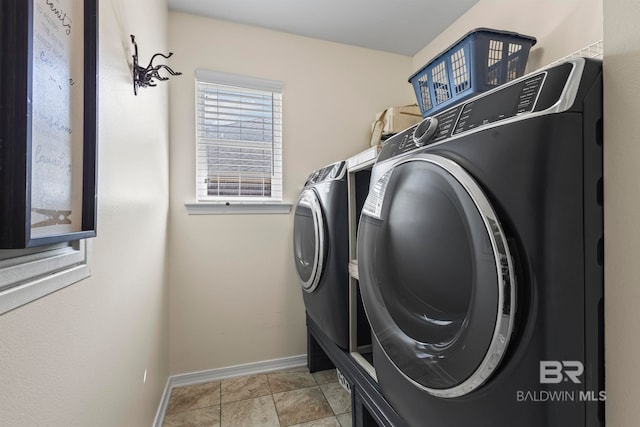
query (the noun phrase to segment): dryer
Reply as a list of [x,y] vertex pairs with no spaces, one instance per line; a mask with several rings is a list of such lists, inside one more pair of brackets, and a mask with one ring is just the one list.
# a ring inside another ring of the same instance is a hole
[[335,343],[344,350],[349,348],[348,234],[348,191],[346,173],[346,162],[340,161],[317,170],[310,175],[300,195],[295,208],[293,242],[294,261],[301,286],[305,307],[309,317]]
[[388,140],[374,165],[370,190],[362,214],[357,239],[360,286],[364,304],[374,335],[373,349],[377,378],[384,395],[411,427],[507,426],[540,427],[604,426],[603,295],[602,94],[601,62],[579,58],[536,72],[435,115]]

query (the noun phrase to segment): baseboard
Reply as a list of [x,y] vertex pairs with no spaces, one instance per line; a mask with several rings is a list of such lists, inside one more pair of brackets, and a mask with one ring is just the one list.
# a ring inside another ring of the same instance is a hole
[[163,422],[169,399],[171,393],[171,389],[170,384],[171,378],[170,376],[167,380],[160,402],[160,404],[156,413],[154,421],[151,427],[162,427]]
[[176,387],[180,387],[219,380],[241,376],[261,373],[303,366],[307,365],[307,354],[294,356],[227,367],[175,375],[169,377],[153,424],[154,427],[161,427],[164,419],[172,388]]

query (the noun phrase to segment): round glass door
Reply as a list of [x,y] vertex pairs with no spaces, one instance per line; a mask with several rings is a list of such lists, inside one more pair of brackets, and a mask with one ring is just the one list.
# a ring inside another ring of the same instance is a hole
[[315,191],[309,189],[302,192],[296,206],[294,220],[294,259],[298,275],[303,289],[308,292],[313,292],[317,287],[320,280],[324,258],[324,227],[321,206]]
[[505,235],[487,198],[472,177],[456,163],[440,156],[423,154],[398,163],[374,185],[368,196],[361,218],[357,241],[360,284],[364,305],[375,335],[383,351],[401,373],[417,386],[436,396],[453,397],[464,395],[480,387],[490,376],[502,359],[512,331],[516,292],[513,267]]

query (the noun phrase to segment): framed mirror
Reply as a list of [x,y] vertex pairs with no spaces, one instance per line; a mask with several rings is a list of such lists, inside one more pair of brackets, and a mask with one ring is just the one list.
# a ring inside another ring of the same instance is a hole
[[98,0],[0,0],[1,10],[0,44],[2,49],[0,59],[0,248],[22,248],[94,237],[96,233],[97,82],[98,22]]

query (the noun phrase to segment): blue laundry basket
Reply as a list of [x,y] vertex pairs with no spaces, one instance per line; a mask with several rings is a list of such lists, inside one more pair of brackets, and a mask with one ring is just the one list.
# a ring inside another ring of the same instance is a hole
[[422,115],[426,117],[455,103],[482,92],[489,90],[523,75],[530,49],[536,42],[536,38],[512,32],[483,28],[478,28],[468,33],[446,50],[429,62],[408,79],[413,86]]

